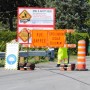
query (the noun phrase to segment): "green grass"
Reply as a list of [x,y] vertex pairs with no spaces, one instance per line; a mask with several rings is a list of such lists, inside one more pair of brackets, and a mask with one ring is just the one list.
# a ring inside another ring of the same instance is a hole
[[5,63],[5,60],[4,59],[0,59],[0,67],[4,67]]

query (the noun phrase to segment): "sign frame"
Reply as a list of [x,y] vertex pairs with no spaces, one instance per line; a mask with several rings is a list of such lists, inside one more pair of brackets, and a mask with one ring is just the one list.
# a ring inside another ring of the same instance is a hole
[[[53,27],[54,30],[55,26],[55,8],[42,8],[28,7],[18,7],[18,14],[17,12],[18,16],[17,14],[18,22],[18,26],[23,26],[36,27]],[[20,20],[20,14],[25,10],[29,13],[26,15],[30,14],[31,16],[31,18],[24,19],[22,22],[26,20],[26,23],[22,23],[21,25]],[[47,17],[51,19],[47,20],[49,19],[46,20]],[[32,21],[32,23],[29,22]],[[52,22],[51,23],[51,24],[48,23]]]

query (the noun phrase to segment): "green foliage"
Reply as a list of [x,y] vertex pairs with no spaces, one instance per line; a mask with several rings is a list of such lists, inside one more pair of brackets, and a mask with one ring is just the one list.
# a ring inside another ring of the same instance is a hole
[[4,59],[0,59],[0,67],[4,67],[5,63],[5,60]]
[[16,32],[6,31],[0,31],[0,51],[5,51],[6,45],[6,43],[10,42],[11,40],[16,39]]
[[[6,45],[6,43],[12,41],[10,40],[16,39],[16,32],[6,31],[0,31],[0,51],[5,51]],[[78,41],[83,39],[86,40],[86,38],[90,38],[89,34],[87,33],[78,33],[76,32],[72,34],[66,34],[67,38],[67,43],[76,44],[76,47],[78,45]],[[28,48],[31,50],[47,50],[47,48]],[[70,49],[71,53],[72,54],[76,54],[77,52],[77,47],[74,49]],[[22,50],[27,50],[27,48],[22,48]]]
[[85,40],[86,42],[86,46],[87,44],[86,49],[88,48],[88,44],[90,44],[88,42],[89,38],[89,34],[87,33],[76,33],[76,32],[70,35],[70,34],[65,35],[67,36],[67,43],[70,44],[76,44],[76,48],[72,48],[72,50],[70,47],[69,51],[70,49],[70,54],[75,55],[77,54],[78,45],[78,41],[81,40]]
[[77,32],[86,32],[88,31],[89,33],[89,28],[87,24],[84,23],[89,19],[90,19],[90,13],[89,15],[90,11],[89,13],[90,9],[90,6],[87,1],[89,0],[48,0],[50,1],[46,0],[47,2],[45,6],[47,7],[51,7],[56,8],[56,28],[66,29],[64,28],[71,29],[75,29],[79,31]]
[[[37,56],[32,56],[34,57],[29,57],[25,59],[25,62],[27,62],[35,64],[39,63],[48,62],[50,60],[45,57],[41,58],[43,57]],[[27,59],[28,59],[28,60],[27,61]]]
[[69,29],[72,28],[70,29],[75,29],[80,32],[87,32],[87,30],[89,34],[90,22],[90,0],[10,0],[12,1],[6,0],[1,0],[0,3],[0,19],[1,23],[5,26],[3,27],[7,27],[8,24],[10,30],[12,31],[15,30],[14,27],[13,22],[14,24],[13,18],[16,17],[17,17],[17,7],[48,7],[46,8],[52,7],[56,9],[56,28],[59,28],[57,29],[61,28],[61,29],[65,28]]

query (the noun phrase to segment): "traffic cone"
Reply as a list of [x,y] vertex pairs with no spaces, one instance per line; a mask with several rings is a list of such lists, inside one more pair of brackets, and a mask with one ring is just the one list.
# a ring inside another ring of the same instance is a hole
[[82,70],[87,70],[86,67],[86,44],[85,40],[82,40],[78,41],[78,56],[77,61],[76,70],[79,70],[84,71]]

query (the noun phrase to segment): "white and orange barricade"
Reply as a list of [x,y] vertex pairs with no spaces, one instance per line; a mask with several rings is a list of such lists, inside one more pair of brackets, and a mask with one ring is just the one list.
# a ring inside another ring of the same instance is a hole
[[64,47],[71,48],[75,48],[76,46],[76,44],[64,44]]
[[78,43],[78,54],[77,61],[76,70],[87,70],[86,67],[86,44],[85,40],[79,40]]
[[74,33],[75,31],[76,30],[70,29],[66,29],[66,33]]

